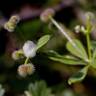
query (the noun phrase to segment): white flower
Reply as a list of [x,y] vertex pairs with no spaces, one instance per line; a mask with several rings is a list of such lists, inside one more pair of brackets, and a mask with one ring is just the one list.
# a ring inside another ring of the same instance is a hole
[[25,42],[25,43],[23,47],[23,51],[25,56],[30,58],[35,56],[36,54],[36,46],[32,41],[29,41]]

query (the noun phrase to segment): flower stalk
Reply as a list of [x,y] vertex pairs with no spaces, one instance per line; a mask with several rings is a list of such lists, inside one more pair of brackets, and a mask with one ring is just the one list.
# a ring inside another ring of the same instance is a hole
[[90,18],[87,18],[87,25],[86,34],[87,46],[89,59],[89,65],[91,62],[91,48],[90,35],[91,29]]
[[29,60],[29,57],[27,57],[24,64],[27,64]]

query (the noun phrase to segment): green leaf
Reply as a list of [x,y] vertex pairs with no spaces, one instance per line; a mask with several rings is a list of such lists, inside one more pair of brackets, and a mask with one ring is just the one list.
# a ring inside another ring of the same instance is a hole
[[92,61],[91,66],[94,68],[96,68],[96,48],[93,52]]
[[53,56],[61,57],[59,56],[63,56],[61,55],[55,51],[54,50],[50,50],[47,52],[48,56],[55,57]]
[[93,51],[96,47],[96,41],[92,40],[94,41],[91,41],[91,48]]
[[72,77],[69,78],[68,83],[69,84],[71,85],[73,83],[80,82],[81,81],[86,77],[89,66],[85,66],[84,68],[77,72],[76,71],[76,75],[75,73]]
[[96,69],[96,57],[93,61],[93,64],[92,62],[91,66]]
[[56,61],[69,65],[85,65],[87,64],[83,61],[76,58],[72,56],[68,55],[63,56],[54,51],[50,51],[49,58],[52,60]]
[[43,36],[38,40],[37,45],[37,50],[44,46],[49,40],[50,39],[50,35],[45,35]]
[[85,65],[85,63],[83,61],[70,59],[64,58],[52,57],[48,57],[52,60],[57,61],[63,63],[67,65]]
[[95,50],[93,52],[93,59],[95,59],[96,57],[96,47]]
[[86,51],[84,47],[80,41],[76,39],[73,39],[73,41],[76,45],[77,46],[73,46],[69,41],[66,46],[68,51],[75,56],[76,56],[86,61],[88,61],[88,57]]

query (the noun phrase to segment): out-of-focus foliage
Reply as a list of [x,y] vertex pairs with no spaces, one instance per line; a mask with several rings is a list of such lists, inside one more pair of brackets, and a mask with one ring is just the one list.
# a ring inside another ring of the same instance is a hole
[[[43,81],[39,81],[37,82],[33,83],[35,84],[32,83],[29,85],[27,93],[28,91],[30,95],[31,96],[55,96],[51,93],[51,89],[49,88],[47,88],[47,86],[45,82]],[[25,92],[26,94],[26,91]]]
[[2,85],[0,85],[0,96],[4,96],[5,91],[2,87]]

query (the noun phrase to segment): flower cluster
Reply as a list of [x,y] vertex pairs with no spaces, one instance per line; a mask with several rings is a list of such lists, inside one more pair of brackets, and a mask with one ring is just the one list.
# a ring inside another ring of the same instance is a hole
[[24,57],[25,55],[26,58],[25,63],[19,66],[18,69],[18,74],[23,77],[27,77],[25,76],[29,75],[33,74],[35,70],[33,69],[35,69],[33,64],[29,63],[28,62],[29,58],[31,58],[35,56],[36,54],[36,44],[34,44],[31,40],[30,42],[29,40],[25,42],[22,49],[17,50],[12,53],[12,58],[15,60],[17,60]]
[[14,60],[18,60],[18,59],[26,57],[25,63],[23,64],[18,67],[18,72],[20,76],[25,77],[28,75],[30,75],[34,73],[34,69],[35,69],[33,64],[31,63],[29,63],[29,59],[35,57],[36,56],[36,52],[49,41],[50,37],[50,35],[46,35],[42,36],[38,41],[36,45],[34,42],[33,42],[29,40],[25,42],[22,48],[22,49],[17,50],[12,53],[12,57]]

